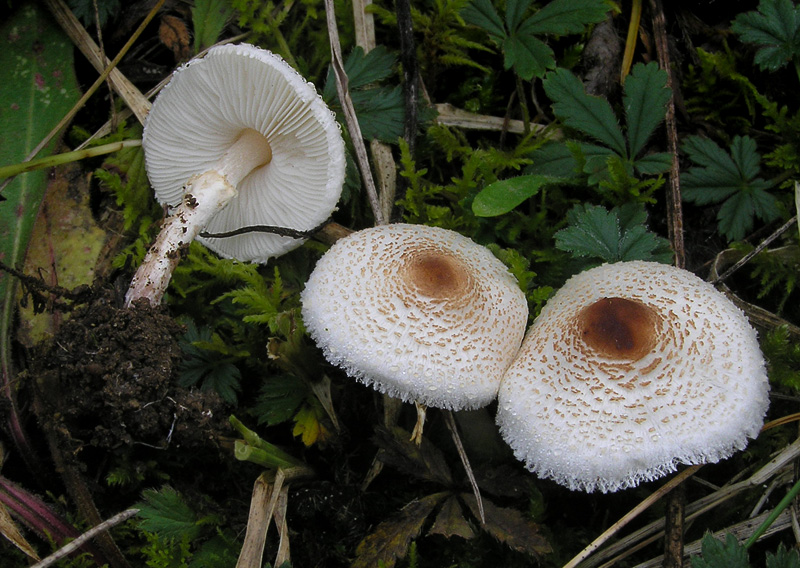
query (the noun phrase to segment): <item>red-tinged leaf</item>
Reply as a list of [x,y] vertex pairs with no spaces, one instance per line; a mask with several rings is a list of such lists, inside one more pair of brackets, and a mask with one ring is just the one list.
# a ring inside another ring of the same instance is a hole
[[453,536],[458,536],[465,539],[471,539],[476,535],[470,524],[464,516],[461,506],[456,496],[453,495],[448,498],[442,506],[437,515],[435,522],[427,534],[438,534],[450,539]]
[[[485,521],[484,529],[499,541],[507,545],[514,550],[539,558],[545,554],[552,552],[552,548],[544,536],[540,535],[538,525],[526,517],[516,509],[500,507],[483,498]],[[463,493],[459,496],[467,504],[475,518],[479,517],[477,502],[472,494]]]
[[419,535],[427,518],[435,508],[439,504],[450,494],[445,492],[430,495],[407,504],[402,510],[377,526],[376,530],[365,538],[358,546],[356,550],[356,558],[350,568],[373,568],[379,566],[387,568],[393,568],[398,560],[405,556],[411,541]]

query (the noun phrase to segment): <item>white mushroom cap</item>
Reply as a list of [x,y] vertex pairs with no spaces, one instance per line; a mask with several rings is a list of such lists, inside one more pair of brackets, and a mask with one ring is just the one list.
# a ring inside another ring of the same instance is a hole
[[[340,196],[345,170],[344,144],[334,116],[313,87],[277,55],[249,44],[216,46],[203,59],[195,59],[179,69],[154,103],[147,120],[143,138],[147,172],[160,203],[176,207],[182,199],[184,186],[191,177],[218,168],[223,157],[241,137],[265,138],[271,152],[270,162],[250,172],[247,167],[241,168],[246,177],[237,183],[238,172],[228,181],[237,188],[237,195],[205,226],[208,233],[224,233],[247,226],[269,225],[309,231],[327,220]],[[302,240],[265,233],[252,232],[232,237],[199,239],[218,254],[247,261],[265,262],[298,246]],[[236,156],[227,156],[232,162],[243,161]]]
[[715,462],[742,448],[759,433],[768,404],[768,381],[756,334],[741,311],[723,294],[688,271],[653,262],[635,261],[604,265],[574,276],[551,298],[526,335],[519,355],[507,371],[500,386],[497,420],[503,437],[531,471],[574,489],[612,491],[638,485],[676,470],[676,465]]
[[516,353],[524,335],[528,311],[525,297],[516,281],[506,268],[488,249],[453,231],[420,225],[392,224],[359,231],[338,241],[318,262],[302,293],[303,319],[309,332],[330,362],[343,368],[350,375],[388,395],[421,404],[455,410],[485,406],[495,398],[500,379]]

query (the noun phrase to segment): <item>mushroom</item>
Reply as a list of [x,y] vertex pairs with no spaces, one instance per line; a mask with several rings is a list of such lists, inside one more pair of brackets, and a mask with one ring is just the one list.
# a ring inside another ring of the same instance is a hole
[[318,262],[301,295],[303,323],[328,360],[362,382],[390,396],[424,405],[454,410],[479,408],[494,400],[501,376],[513,359],[524,335],[528,312],[526,299],[514,277],[488,249],[453,231],[420,225],[390,224],[356,232],[336,242]]
[[498,395],[497,421],[504,439],[530,471],[573,489],[608,492],[630,487],[675,471],[677,465],[716,462],[741,449],[759,433],[768,404],[768,381],[756,334],[743,313],[719,291],[690,272],[654,262],[634,261],[600,266],[572,277],[548,302],[527,333],[520,352],[503,377]]
[[[345,171],[344,142],[334,116],[313,87],[277,55],[249,44],[216,46],[204,58],[195,59],[178,69],[153,105],[146,122],[143,139],[147,173],[159,202],[175,209],[134,277],[126,298],[127,306],[140,297],[159,304],[181,252],[199,233],[222,234],[253,226],[290,227],[300,233],[317,227],[329,217],[340,196]],[[202,237],[197,239],[219,255],[244,261],[265,262],[300,245],[304,240],[265,232],[248,232],[224,238]]]

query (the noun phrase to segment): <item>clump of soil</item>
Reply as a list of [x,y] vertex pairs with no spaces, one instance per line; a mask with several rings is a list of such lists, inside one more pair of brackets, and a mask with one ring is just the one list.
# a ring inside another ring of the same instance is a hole
[[224,404],[216,393],[191,391],[178,386],[173,376],[173,370],[182,357],[178,340],[183,328],[160,309],[143,302],[130,309],[117,307],[113,293],[107,290],[85,305],[77,309],[43,353],[36,357],[31,368],[40,404],[39,418],[49,431],[58,433],[73,451],[86,444],[108,450],[139,444],[161,448],[169,446],[199,447],[215,445],[219,432],[228,432]]

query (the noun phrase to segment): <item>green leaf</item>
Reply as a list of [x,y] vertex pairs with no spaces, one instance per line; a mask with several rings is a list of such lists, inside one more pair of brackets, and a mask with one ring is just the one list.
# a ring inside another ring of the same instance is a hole
[[133,506],[139,509],[140,528],[146,531],[155,533],[164,538],[179,540],[186,538],[190,541],[197,539],[201,533],[201,525],[196,513],[190,508],[179,493],[171,487],[166,486],[157,491],[152,489],[143,491],[142,495],[143,501]]
[[547,45],[535,37],[519,34],[514,34],[504,40],[502,46],[504,54],[504,65],[505,69],[513,68],[522,79],[531,80],[533,76],[541,77],[547,69],[555,67],[555,60],[553,52]]
[[191,9],[194,35],[194,52],[197,53],[214,44],[217,40],[233,14],[233,8],[229,0],[195,0],[194,5]]
[[796,7],[791,0],[761,0],[756,11],[747,12],[738,15],[731,25],[731,30],[740,36],[742,41],[762,46],[757,52],[754,61],[762,69],[774,71],[782,67],[800,54],[800,7]]
[[292,419],[301,405],[308,395],[309,391],[305,384],[293,375],[272,375],[265,379],[251,412],[256,418],[259,425],[265,424],[269,427]]
[[629,154],[630,158],[635,158],[644,148],[647,141],[657,126],[663,121],[666,111],[666,106],[671,96],[671,90],[666,87],[668,77],[666,72],[659,68],[655,61],[645,65],[640,63],[634,66],[631,73],[625,82],[623,102],[625,108]]
[[[94,0],[68,0],[67,4],[70,8],[75,16],[88,28],[93,28],[99,21],[99,27],[104,27],[110,16],[119,13],[120,9],[120,4],[119,0],[98,0],[95,4]],[[98,11],[95,12],[95,5]]]
[[701,542],[701,555],[692,557],[691,562],[692,568],[750,568],[749,562],[746,549],[737,541],[736,537],[729,533],[726,536],[725,542],[718,540],[711,533],[706,533]]
[[188,321],[187,326],[187,331],[181,341],[181,348],[185,356],[180,364],[178,381],[181,386],[190,387],[200,384],[203,391],[212,390],[216,391],[222,399],[230,404],[237,404],[237,394],[240,390],[241,371],[232,361],[247,356],[247,352],[234,352],[209,325],[198,329],[193,321]]
[[524,22],[520,31],[526,34],[546,34],[563,35],[581,33],[587,25],[603,21],[611,7],[603,0],[554,0],[546,5]]
[[501,215],[510,211],[526,200],[535,195],[546,185],[551,184],[563,183],[567,179],[538,175],[525,175],[495,182],[484,187],[476,196],[472,205],[473,214],[480,217],[491,217]]
[[553,112],[569,127],[580,131],[592,137],[609,147],[620,156],[627,156],[625,139],[616,117],[608,101],[600,97],[592,96],[587,94],[582,83],[573,73],[565,69],[559,69],[546,76],[543,83],[546,93],[553,103]]
[[503,22],[491,1],[492,0],[471,0],[469,4],[461,11],[461,16],[466,23],[480,27],[489,33],[495,40],[499,41],[506,36],[506,32]]
[[717,215],[719,232],[731,241],[740,240],[753,228],[755,216],[767,223],[779,216],[778,200],[767,191],[773,185],[757,176],[760,172],[760,156],[756,150],[756,142],[747,136],[736,136],[732,142],[730,154],[710,140],[696,136],[688,136],[682,147],[691,161],[700,166],[690,168],[681,177],[682,193],[684,200],[701,205],[722,203]]
[[534,174],[567,178],[573,178],[577,177],[579,173],[575,156],[568,144],[557,142],[548,142],[530,154],[532,164],[524,169],[526,174]]
[[[0,56],[0,164],[7,165],[21,162],[61,119],[80,96],[73,68],[73,45],[48,14],[42,11],[37,3],[24,3],[0,25],[0,35],[4,40]],[[21,269],[48,181],[48,171],[38,170],[17,176],[3,191],[0,200],[0,259],[9,266]],[[9,367],[10,329],[15,311],[16,280],[0,270],[0,375],[8,378],[12,375]],[[50,154],[56,145],[52,142],[39,156]]]
[[531,4],[531,0],[509,0],[506,2],[505,13],[505,17],[507,29],[514,32],[522,21],[525,14]]
[[787,549],[782,542],[780,543],[775,553],[767,552],[766,557],[766,568],[800,568],[800,555],[796,549]]
[[631,203],[621,207],[616,207],[610,211],[600,206],[586,204],[573,207],[567,214],[568,227],[555,233],[556,248],[571,252],[574,256],[600,259],[604,262],[615,262],[635,260],[652,260],[660,262],[669,262],[671,258],[668,241],[648,231],[644,225],[646,214],[639,204]]

